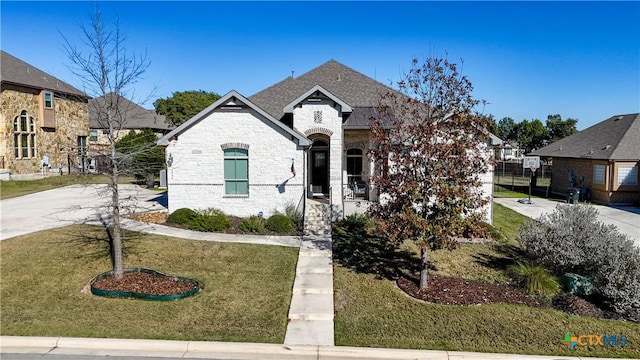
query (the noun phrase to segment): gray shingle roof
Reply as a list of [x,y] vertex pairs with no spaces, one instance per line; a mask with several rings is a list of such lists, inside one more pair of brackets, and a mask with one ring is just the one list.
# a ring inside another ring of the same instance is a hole
[[84,93],[67,83],[11,55],[4,51],[0,51],[0,78],[2,83],[8,83],[39,89],[44,89],[67,94],[89,98]]
[[[117,99],[113,99],[113,103],[120,109],[120,113],[124,115],[125,119],[122,124],[118,124],[118,127],[125,129],[142,129],[149,128],[149,129],[166,131],[174,128],[174,126],[167,123],[164,115],[156,114],[154,110],[145,109],[138,105],[123,97],[118,95]],[[115,93],[89,100],[89,127],[93,129],[100,129],[105,128],[105,124],[101,124],[98,120],[100,111],[106,106],[107,97],[111,96],[115,96]]]
[[316,85],[320,86],[339,98],[352,107],[375,107],[379,102],[379,94],[389,92],[391,88],[352,69],[334,60],[331,60],[296,78],[290,77],[249,97],[249,100],[277,119],[281,119],[284,114],[283,110],[286,105]]
[[584,130],[550,144],[529,154],[536,156],[546,156],[562,158],[582,158],[604,160],[627,160],[636,161],[640,160],[640,114],[617,115],[592,126]]

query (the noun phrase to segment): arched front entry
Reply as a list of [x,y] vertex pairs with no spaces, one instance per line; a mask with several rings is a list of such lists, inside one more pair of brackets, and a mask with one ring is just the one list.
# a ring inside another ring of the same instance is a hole
[[309,180],[313,196],[328,195],[329,193],[330,159],[330,140],[328,136],[317,134],[309,137],[313,142],[309,154]]

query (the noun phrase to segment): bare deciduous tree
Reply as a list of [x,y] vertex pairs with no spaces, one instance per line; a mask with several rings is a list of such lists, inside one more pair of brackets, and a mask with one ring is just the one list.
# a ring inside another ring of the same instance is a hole
[[478,114],[475,108],[483,102],[472,98],[472,84],[457,71],[457,66],[443,58],[429,58],[422,64],[414,59],[411,69],[398,84],[399,91],[391,91],[382,95],[378,112],[380,116],[371,123],[372,147],[369,154],[374,160],[378,170],[373,177],[373,182],[380,194],[380,201],[371,205],[370,214],[376,218],[382,231],[393,240],[414,239],[421,249],[422,268],[419,287],[426,288],[428,251],[443,248],[453,249],[456,245],[455,238],[478,228],[478,223],[482,217],[481,207],[488,201],[482,196],[480,175],[487,171],[489,163],[483,144],[488,135],[489,118]]
[[[125,46],[126,37],[121,33],[119,25],[116,20],[114,30],[110,30],[103,21],[100,11],[97,7],[88,24],[81,24],[82,37],[80,46],[75,45],[63,35],[66,51],[71,64],[70,69],[82,82],[84,90],[88,95],[95,98],[90,104],[91,117],[105,133],[107,143],[104,150],[104,154],[107,160],[105,175],[109,177],[108,191],[110,196],[109,211],[111,218],[111,251],[114,275],[118,278],[122,277],[124,269],[122,250],[122,236],[120,220],[121,206],[119,195],[119,176],[128,169],[125,168],[132,154],[121,154],[116,151],[116,145],[128,121],[139,115],[130,101],[126,100],[135,94],[132,88],[150,66],[150,62],[145,55],[138,55],[128,52]],[[142,148],[136,151],[147,151]]]

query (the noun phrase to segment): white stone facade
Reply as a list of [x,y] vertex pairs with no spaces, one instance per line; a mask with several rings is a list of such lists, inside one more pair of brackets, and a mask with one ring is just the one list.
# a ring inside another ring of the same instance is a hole
[[[335,216],[338,217],[342,216],[343,194],[343,170],[343,139],[342,114],[340,106],[330,99],[325,98],[320,101],[311,102],[307,100],[300,105],[294,108],[293,115],[293,128],[304,134],[310,139],[315,140],[316,138],[329,141],[329,181],[332,209]],[[307,179],[307,183],[311,184],[311,178],[309,173]],[[309,156],[307,163],[311,160]],[[308,152],[310,157],[311,151]]]
[[[167,174],[169,197],[169,213],[181,208],[202,209],[215,208],[231,215],[245,217],[262,212],[266,218],[277,211],[284,212],[285,207],[290,204],[301,208],[304,194],[303,179],[304,175],[303,162],[304,151],[291,139],[291,135],[274,124],[252,109],[246,107],[240,110],[227,110],[217,109],[199,121],[170,141],[166,149],[167,159],[171,158],[171,165],[168,169]],[[248,195],[225,195],[224,162],[223,145],[231,143],[240,144],[248,148],[248,168],[249,186]],[[291,171],[292,161],[297,174],[294,178]]]

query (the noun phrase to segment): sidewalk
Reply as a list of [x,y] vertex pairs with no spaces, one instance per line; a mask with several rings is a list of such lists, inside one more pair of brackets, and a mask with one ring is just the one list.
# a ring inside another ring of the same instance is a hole
[[18,353],[68,355],[138,356],[151,357],[204,358],[228,359],[267,360],[293,359],[297,360],[344,359],[397,360],[401,359],[440,360],[552,360],[558,359],[577,360],[587,359],[592,360],[602,360],[603,358],[560,356],[549,356],[506,354],[428,350],[417,350],[331,346],[318,346],[217,342],[121,339],[37,337],[0,336],[0,353]]
[[[621,233],[625,234],[634,241],[637,246],[640,247],[640,209],[632,207],[612,207],[594,204],[588,204],[598,210],[599,214],[598,220],[606,224],[610,224],[616,226]],[[532,198],[532,204],[523,204],[518,202],[519,198],[494,198],[494,202],[498,203],[532,219],[537,219],[543,214],[552,212],[558,204],[566,204],[562,201],[553,199],[537,198]]]

